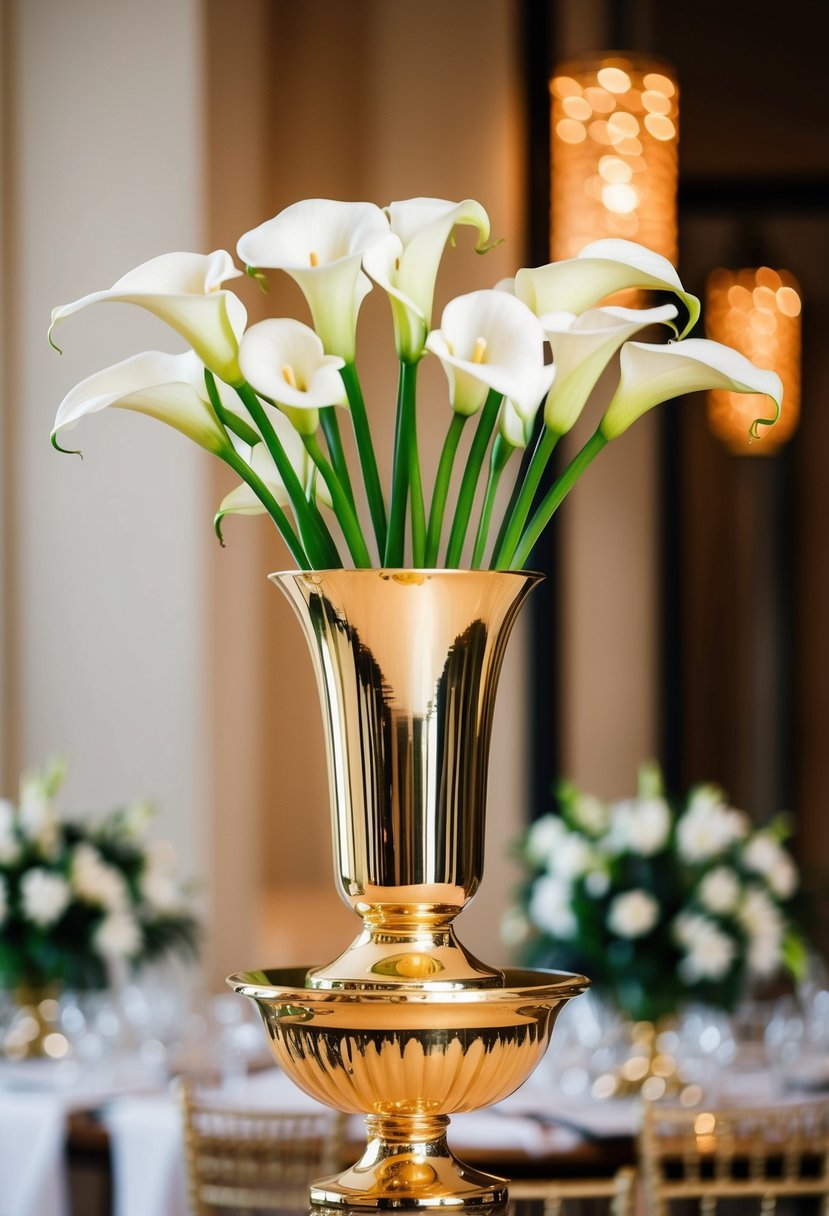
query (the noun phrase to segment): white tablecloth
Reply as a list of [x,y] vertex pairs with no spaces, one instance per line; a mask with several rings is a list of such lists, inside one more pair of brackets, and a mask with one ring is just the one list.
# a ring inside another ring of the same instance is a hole
[[0,1216],[64,1216],[68,1209],[64,1159],[65,1137],[65,1110],[51,1095],[21,1093],[0,1093]]

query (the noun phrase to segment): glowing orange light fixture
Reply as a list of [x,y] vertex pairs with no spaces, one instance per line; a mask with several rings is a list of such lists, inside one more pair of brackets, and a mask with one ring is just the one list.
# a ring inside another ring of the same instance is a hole
[[551,80],[551,259],[575,257],[587,243],[605,237],[632,239],[676,262],[677,252],[678,90],[673,71],[665,63],[640,56],[610,54],[570,61],[559,66]]
[[706,287],[706,326],[709,337],[735,348],[758,366],[776,371],[783,383],[783,403],[780,417],[774,426],[763,429],[762,440],[751,442],[748,431],[754,419],[768,414],[766,399],[753,395],[742,395],[719,390],[707,393],[708,422],[713,432],[733,453],[744,455],[772,455],[789,439],[797,427],[800,405],[801,307],[800,289],[793,275],[784,270],[765,267],[737,270],[716,269],[709,275]]

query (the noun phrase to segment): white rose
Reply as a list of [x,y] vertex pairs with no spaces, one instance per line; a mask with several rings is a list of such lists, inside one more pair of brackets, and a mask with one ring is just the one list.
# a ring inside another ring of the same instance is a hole
[[7,865],[14,865],[20,857],[21,851],[21,845],[15,829],[16,815],[15,809],[12,803],[5,799],[0,799],[0,864]]
[[571,891],[568,884],[551,875],[545,875],[538,879],[534,885],[530,899],[528,913],[531,920],[538,928],[556,938],[563,939],[570,939],[576,934],[578,926],[571,905]]
[[734,910],[737,905],[740,895],[740,883],[734,870],[725,866],[718,866],[705,875],[699,885],[697,894],[701,904],[708,910],[717,914],[726,914]]
[[105,862],[96,848],[88,843],[84,842],[74,847],[70,872],[72,884],[79,897],[85,902],[101,906],[113,910],[121,909],[129,903],[129,895],[126,881],[122,873],[113,866]]
[[784,900],[791,898],[797,888],[799,879],[797,869],[793,860],[782,848],[780,854],[772,870],[767,876],[770,888],[777,897]]
[[136,921],[128,912],[116,911],[108,914],[96,929],[93,938],[93,944],[98,953],[107,958],[128,958],[138,954],[142,945],[142,934]]
[[795,892],[798,879],[796,868],[790,856],[772,836],[765,832],[757,832],[746,844],[743,854],[743,860],[746,868],[766,878],[772,890],[779,898],[787,899]]
[[620,846],[644,856],[650,856],[660,851],[667,842],[670,830],[670,809],[663,798],[653,798],[624,800],[611,806],[611,833]]
[[775,934],[782,939],[783,931],[783,919],[778,908],[765,891],[758,887],[753,887],[746,892],[738,912],[738,919],[749,934],[753,936],[770,936]]
[[38,867],[30,870],[23,876],[21,884],[21,894],[24,916],[33,923],[44,928],[50,926],[60,919],[71,899],[71,888],[64,878],[43,868]]
[[566,828],[559,816],[547,814],[535,820],[529,829],[526,844],[526,852],[531,862],[540,867],[545,867],[552,852],[567,832]]
[[652,895],[640,888],[617,895],[610,904],[607,920],[608,926],[613,933],[626,938],[636,938],[648,933],[657,922],[659,914],[659,904]]
[[747,820],[743,814],[728,807],[714,797],[714,791],[698,792],[691,800],[688,807],[677,823],[677,844],[679,853],[684,860],[691,862],[706,860],[722,853],[747,833]]
[[726,934],[712,921],[705,917],[692,917],[693,924],[689,933],[686,925],[686,943],[689,947],[688,952],[679,967],[681,977],[686,984],[693,984],[701,980],[720,980],[725,976],[732,965],[736,955],[736,944],[733,938]]
[[584,875],[594,864],[594,854],[586,840],[576,833],[568,833],[551,849],[547,863],[547,870],[560,878],[571,881]]

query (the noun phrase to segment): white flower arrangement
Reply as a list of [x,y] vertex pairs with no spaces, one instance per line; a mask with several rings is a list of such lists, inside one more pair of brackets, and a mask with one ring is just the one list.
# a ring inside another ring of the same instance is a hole
[[197,937],[196,921],[188,908],[189,896],[175,876],[175,855],[169,843],[145,839],[152,812],[145,804],[124,808],[96,821],[61,819],[55,801],[63,776],[63,765],[53,764],[43,774],[28,774],[22,779],[20,802],[0,801],[0,988],[38,989],[57,982],[80,991],[107,986],[110,965],[117,960],[132,967],[171,951],[193,954]]
[[598,988],[629,1016],[653,1020],[693,999],[731,1010],[752,980],[767,980],[786,970],[796,975],[805,962],[805,943],[791,912],[798,885],[797,867],[783,844],[789,831],[783,816],[763,827],[752,827],[746,815],[729,806],[723,792],[712,786],[698,786],[677,809],[665,798],[658,769],[647,765],[641,771],[638,797],[604,804],[566,784],[559,790],[558,811],[536,819],[519,843],[518,854],[528,873],[516,904],[507,911],[504,936],[529,965],[559,967],[589,974]]
[[[93,374],[70,390],[58,410],[51,439],[56,447],[82,418],[110,407],[138,411],[170,425],[229,465],[241,481],[220,503],[214,522],[218,537],[226,515],[269,513],[301,569],[381,566],[458,567],[469,549],[472,568],[521,568],[565,495],[600,451],[654,405],[682,394],[712,387],[767,395],[774,409],[751,426],[755,438],[780,415],[780,379],[721,344],[690,337],[700,307],[666,259],[628,240],[599,240],[573,259],[518,271],[514,278],[450,300],[436,327],[432,316],[438,266],[457,226],[473,228],[479,253],[489,249],[490,220],[480,203],[416,197],[387,205],[317,199],[296,203],[239,238],[240,270],[228,252],[163,254],[129,272],[114,284],[53,310],[50,334],[67,318],[93,303],[114,302],[136,305],[163,319],[191,348],[184,353],[144,352]],[[373,284],[386,293],[391,309],[399,370],[391,485],[384,491],[356,363],[358,314]],[[440,360],[449,390],[443,447],[429,495],[418,445],[417,370],[426,356]],[[226,284],[248,274],[264,286],[267,271],[282,271],[294,279],[306,299],[312,326],[293,318],[272,318],[247,327],[246,308]],[[555,446],[579,419],[599,379],[618,354],[617,386],[592,435],[547,490],[541,482]],[[601,302],[629,288],[672,298],[653,307],[627,308]],[[363,484],[358,494],[340,431],[339,414],[350,422]],[[512,490],[495,536],[491,536],[497,493],[509,465],[514,469]],[[461,475],[452,475],[469,419],[477,419]],[[656,331],[674,336],[667,345],[633,339]],[[454,510],[445,537],[444,520],[454,495]]]

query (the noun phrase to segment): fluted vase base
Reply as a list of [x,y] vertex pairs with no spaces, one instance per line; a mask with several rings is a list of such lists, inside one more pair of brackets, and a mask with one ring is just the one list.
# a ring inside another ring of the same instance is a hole
[[522,1084],[544,1055],[559,1009],[588,985],[584,977],[554,972],[507,969],[501,987],[438,988],[423,982],[416,986],[398,985],[393,993],[383,987],[308,988],[303,968],[238,974],[228,980],[234,989],[254,1001],[266,1026],[275,1061],[305,1093],[341,1112],[366,1116],[368,1144],[360,1160],[340,1176],[313,1183],[311,1201],[319,1207],[392,1209],[448,1207],[459,1210],[499,1206],[507,1198],[505,1181],[472,1170],[453,1156],[445,1141],[450,1114],[475,1110],[502,1100]]
[[507,1197],[506,1181],[471,1168],[458,1160],[449,1149],[445,1138],[449,1120],[447,1116],[370,1116],[366,1121],[368,1141],[364,1154],[354,1166],[338,1176],[322,1180],[312,1185],[310,1195],[312,1204],[329,1207],[383,1210],[404,1208],[419,1209],[450,1207],[454,1209],[487,1209],[505,1204]]

